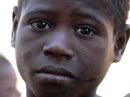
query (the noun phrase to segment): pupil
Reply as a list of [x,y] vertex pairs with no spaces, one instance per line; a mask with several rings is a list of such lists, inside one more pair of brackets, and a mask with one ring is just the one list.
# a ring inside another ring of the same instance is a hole
[[41,29],[46,27],[46,23],[45,23],[41,21],[40,20],[37,24],[38,27],[41,28]]
[[81,31],[82,34],[88,34],[89,30],[90,29],[82,28]]

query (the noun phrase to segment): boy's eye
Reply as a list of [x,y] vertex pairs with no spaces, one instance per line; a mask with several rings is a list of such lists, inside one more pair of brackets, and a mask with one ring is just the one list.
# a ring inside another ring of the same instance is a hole
[[32,22],[31,25],[33,28],[40,30],[46,30],[50,29],[51,26],[50,25],[47,21],[43,20],[36,20]]
[[75,33],[79,35],[85,36],[89,36],[97,34],[96,33],[96,32],[94,28],[89,26],[83,25],[84,26],[80,26],[75,29]]

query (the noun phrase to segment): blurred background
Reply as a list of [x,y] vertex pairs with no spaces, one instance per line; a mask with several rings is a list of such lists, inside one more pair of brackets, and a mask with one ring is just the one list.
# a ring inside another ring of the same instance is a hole
[[[129,63],[130,57],[130,41],[127,46],[126,50],[123,56],[121,61],[119,63],[113,64],[111,66],[106,76],[103,81],[100,85],[98,89],[97,94],[101,95],[103,97],[123,97],[127,94],[130,93],[130,61]],[[10,61],[13,65],[14,69],[15,68],[18,79],[17,85],[18,89],[21,93],[22,94],[21,97],[26,97],[25,94],[26,89],[25,88],[25,84],[19,74],[17,68],[15,61],[15,53],[14,48],[12,48],[10,43],[11,39],[12,19],[12,14],[13,6],[17,4],[17,0],[1,0],[0,3],[0,7],[1,11],[0,16],[0,52],[2,52]],[[130,20],[128,19],[127,23],[130,23]]]

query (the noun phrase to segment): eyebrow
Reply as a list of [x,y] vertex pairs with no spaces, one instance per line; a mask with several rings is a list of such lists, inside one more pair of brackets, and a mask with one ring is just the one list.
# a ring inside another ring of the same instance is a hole
[[76,15],[74,16],[83,18],[87,19],[90,19],[94,21],[104,27],[104,22],[103,24],[102,20],[99,20],[98,17],[97,17],[94,15],[90,13],[80,12],[76,12],[72,15]]
[[56,14],[57,13],[51,10],[50,10],[46,9],[48,10],[39,8],[37,9],[35,9],[26,13],[24,17],[29,17],[33,16],[37,15],[35,16],[40,15],[48,15],[55,16]]

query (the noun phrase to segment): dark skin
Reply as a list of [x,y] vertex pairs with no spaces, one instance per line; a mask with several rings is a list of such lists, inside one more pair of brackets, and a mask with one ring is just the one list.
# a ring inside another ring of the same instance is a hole
[[103,79],[108,70],[108,69],[112,62],[116,62],[120,60],[126,45],[128,38],[128,29],[126,26],[125,31],[122,35],[118,36],[114,36],[114,26],[112,21],[109,20],[101,10],[102,6],[100,5],[97,6],[96,3],[101,1],[98,0],[94,2],[91,0],[32,0],[28,0],[26,4],[22,8],[21,14],[17,14],[17,7],[14,9],[13,16],[14,25],[12,39],[12,44],[16,50],[16,59],[18,67],[20,73],[27,85],[27,86],[33,93],[36,97],[96,97],[96,90],[98,86]]

